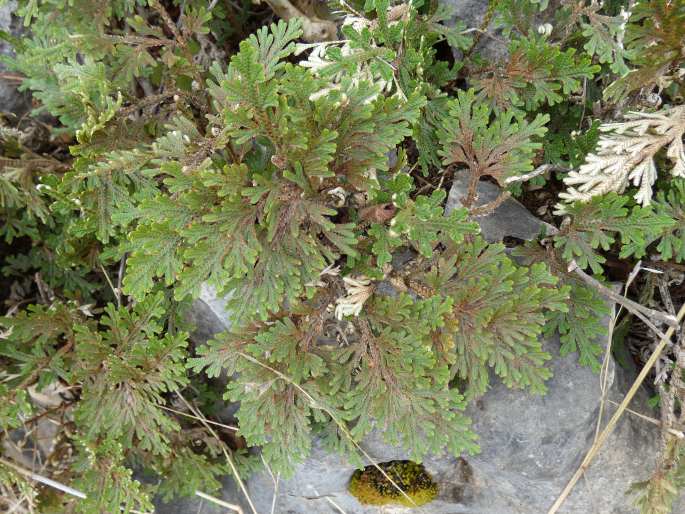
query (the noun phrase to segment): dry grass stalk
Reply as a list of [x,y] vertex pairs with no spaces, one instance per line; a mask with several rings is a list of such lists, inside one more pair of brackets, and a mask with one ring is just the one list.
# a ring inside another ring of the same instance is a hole
[[549,510],[547,514],[556,514],[573,489],[575,485],[589,467],[594,458],[615,428],[618,421],[625,411],[659,357],[685,316],[685,303],[678,312],[676,319],[676,325],[671,325],[660,341],[649,359],[644,366],[616,411],[590,449],[587,453],[580,466],[557,499]]
[[242,509],[239,505],[232,504],[200,491],[195,491],[195,495],[206,500],[211,502],[217,505],[230,509],[235,512],[239,514],[244,514]]
[[181,394],[177,392],[177,395],[190,411],[194,413],[209,432],[220,444],[220,446],[235,478],[249,505],[253,513],[254,514],[258,514],[253,502],[237,469],[234,462],[226,448],[224,442],[220,439],[216,433],[207,422],[204,416],[187,401]]

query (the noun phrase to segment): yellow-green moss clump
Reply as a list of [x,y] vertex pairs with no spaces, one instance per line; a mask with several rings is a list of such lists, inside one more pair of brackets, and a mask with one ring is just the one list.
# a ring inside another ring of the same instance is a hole
[[360,503],[372,505],[401,504],[410,507],[423,505],[435,499],[438,492],[437,485],[421,464],[405,460],[397,460],[378,464],[381,469],[402,489],[413,502],[406,497],[374,466],[368,466],[362,470],[356,470],[353,474],[348,487],[349,492],[357,498]]

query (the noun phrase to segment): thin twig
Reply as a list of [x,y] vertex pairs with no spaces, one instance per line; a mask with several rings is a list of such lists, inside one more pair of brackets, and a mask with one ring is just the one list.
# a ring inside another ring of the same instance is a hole
[[[654,418],[650,417],[628,408],[625,408],[626,412],[634,415],[644,420],[657,426],[661,427],[663,426],[662,422]],[[666,428],[666,431],[672,435],[680,439],[685,438],[685,432],[671,428]],[[608,402],[616,406],[620,405],[619,403],[612,400],[608,400]]]
[[195,495],[199,497],[209,501],[215,504],[232,510],[240,514],[244,514],[242,509],[239,505],[232,504],[200,491],[196,490]]
[[604,414],[605,403],[607,399],[607,395],[609,368],[611,360],[611,348],[614,330],[618,314],[615,309],[615,305],[612,305],[612,313],[608,328],[607,341],[604,358],[602,364],[600,374],[600,389],[601,393],[600,406],[595,433],[594,442],[598,439]]
[[673,327],[678,325],[678,320],[672,315],[643,306],[611,290],[583,271],[578,265],[574,259],[569,263],[568,272],[573,272],[577,275],[587,284],[595,288],[604,296],[616,302],[641,319],[647,323],[650,328],[659,332],[649,320],[644,320],[645,316],[655,319]]
[[34,280],[38,289],[40,298],[45,305],[51,303],[54,298],[54,295],[47,284],[43,281],[40,272],[36,272],[34,275]]
[[[611,347],[615,328],[618,318],[623,308],[619,305],[618,312],[616,309],[616,304],[612,304],[612,316],[609,324],[607,338],[607,345],[600,375],[601,386],[601,394],[600,409],[598,417],[594,440],[595,443],[599,435],[603,418],[604,409],[607,398],[607,385],[609,365],[611,361]],[[637,277],[642,269],[642,261],[638,261],[629,275],[623,288],[624,293],[623,296],[627,297],[630,286]]]
[[269,465],[265,459],[262,453],[260,453],[260,458],[262,462],[270,476],[274,484],[274,490],[272,498],[271,514],[275,514],[275,510],[279,485],[280,473],[275,476]]
[[311,486],[316,495],[324,499],[330,503],[336,510],[342,514],[347,514],[340,506],[327,495],[321,496],[320,494],[315,487]]
[[127,258],[128,255],[125,253],[122,258],[120,262],[117,278],[117,290],[120,291],[122,290],[122,284],[124,276],[125,269],[125,265]]
[[414,506],[416,506],[415,502],[375,461],[354,439],[352,435],[346,427],[340,422],[332,411],[327,407],[317,401],[302,387],[284,374],[274,368],[263,363],[251,355],[238,351],[237,354],[253,363],[270,371],[302,393],[314,408],[319,409],[329,415],[343,433],[350,441],[353,445],[391,484],[397,490]]
[[0,73],[0,79],[10,81],[22,83],[25,78],[27,78],[22,75],[4,72],[5,73]]
[[274,490],[272,499],[271,514],[275,514],[276,504],[278,493],[280,478],[280,474],[277,474],[275,479],[274,486]]
[[573,488],[580,478],[585,472],[607,439],[613,432],[619,419],[630,403],[673,335],[677,327],[685,316],[685,302],[681,307],[675,320],[675,324],[670,326],[664,336],[660,340],[654,351],[644,366],[616,411],[600,435],[589,450],[578,469],[572,477],[560,495],[549,510],[547,514],[556,514],[571,492]]
[[662,276],[657,278],[657,283],[663,303],[664,303],[668,312],[673,315],[676,313],[676,310],[672,300],[672,298],[668,289],[668,284],[666,279]]
[[[163,409],[174,413],[183,416],[200,421],[201,421],[202,423],[203,419],[197,416],[175,409],[162,405],[158,406]],[[237,431],[238,427],[233,426],[214,421],[204,418],[204,422],[226,429]]]
[[86,499],[87,495],[80,491],[65,485],[61,483],[33,472],[25,469],[1,457],[0,458],[0,463],[10,468],[16,472],[26,477],[43,484],[61,491],[65,493],[82,499]]
[[100,264],[100,267],[105,277],[108,284],[112,290],[112,291],[115,296],[117,303],[117,307],[120,308],[122,307],[121,300],[121,295],[120,290],[117,289],[113,284],[106,270],[102,264]]
[[582,110],[581,115],[578,126],[578,131],[582,130],[582,125],[585,117],[587,101],[586,102],[587,94],[587,77],[585,77],[583,81],[583,89],[581,98],[582,98],[581,105],[582,103]]

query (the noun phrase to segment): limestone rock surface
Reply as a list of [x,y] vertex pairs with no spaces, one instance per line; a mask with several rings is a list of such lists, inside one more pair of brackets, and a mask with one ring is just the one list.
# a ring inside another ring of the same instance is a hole
[[[17,88],[19,84],[17,81],[9,79],[0,79],[0,113],[11,114],[18,119],[30,109],[30,96],[25,93],[19,92]],[[16,0],[10,0],[0,7],[0,30],[4,31],[16,37],[21,35],[23,29],[22,24],[22,20],[14,15],[17,5]],[[11,47],[7,42],[0,40],[0,55],[12,55],[13,51]],[[0,61],[0,72],[6,71],[6,66]]]
[[[533,240],[541,234],[550,235],[553,227],[541,221],[528,211],[523,205],[513,198],[508,198],[491,213],[477,218],[481,231],[482,236],[489,242],[501,242],[506,236],[524,240]],[[468,173],[457,171],[446,203],[446,214],[462,206],[462,199],[466,196],[468,187]],[[477,194],[475,206],[480,206],[495,201],[498,197],[501,191],[497,185],[484,181],[480,181],[477,187]]]

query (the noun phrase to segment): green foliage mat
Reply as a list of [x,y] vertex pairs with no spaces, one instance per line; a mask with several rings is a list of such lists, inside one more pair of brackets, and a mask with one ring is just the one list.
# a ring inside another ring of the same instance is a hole
[[[14,44],[17,56],[4,59],[35,99],[36,115],[52,116],[46,141],[35,143],[36,121],[0,125],[0,235],[19,250],[4,259],[2,272],[12,283],[7,315],[0,319],[0,438],[34,427],[45,417],[60,420],[55,452],[43,472],[87,495],[87,499],[33,487],[15,468],[0,463],[0,487],[7,498],[37,502],[42,512],[127,512],[151,510],[151,498],[217,491],[223,474],[245,477],[263,465],[287,478],[308,456],[314,437],[362,465],[357,443],[375,428],[417,462],[428,454],[478,452],[477,437],[463,411],[469,402],[486,393],[493,377],[524,394],[543,394],[550,372],[542,338],[558,330],[562,355],[578,352],[580,364],[599,369],[605,301],[567,269],[573,263],[603,281],[609,257],[681,262],[685,253],[683,215],[685,163],[682,112],[670,105],[683,95],[682,44],[685,6],[665,0],[640,1],[629,14],[616,2],[562,2],[554,17],[545,1],[493,0],[489,13],[508,39],[508,58],[490,63],[474,50],[479,35],[435,2],[340,2],[340,40],[303,44],[301,20],[280,20],[242,39],[238,23],[252,6],[220,2],[140,0],[19,0],[28,35],[19,40],[0,33]],[[502,244],[486,244],[475,221],[510,195],[527,194],[528,182],[555,191],[569,186],[552,219],[559,233],[518,248],[515,262]],[[198,346],[190,343],[185,313],[205,283],[227,298],[233,328]],[[459,172],[470,186],[460,208],[444,214],[448,185]],[[239,402],[233,429],[204,422],[222,401]],[[621,126],[603,124],[610,109],[627,103],[646,113]],[[479,180],[497,182],[504,194],[490,205],[474,207]],[[658,85],[664,105],[659,113],[638,94]],[[35,391],[68,390],[47,408]],[[636,139],[614,157],[611,136]],[[612,176],[611,159],[624,159],[627,176]],[[446,44],[462,52],[462,60],[440,59]],[[133,468],[164,479],[141,483],[132,477]],[[541,163],[560,171],[541,175]]]

